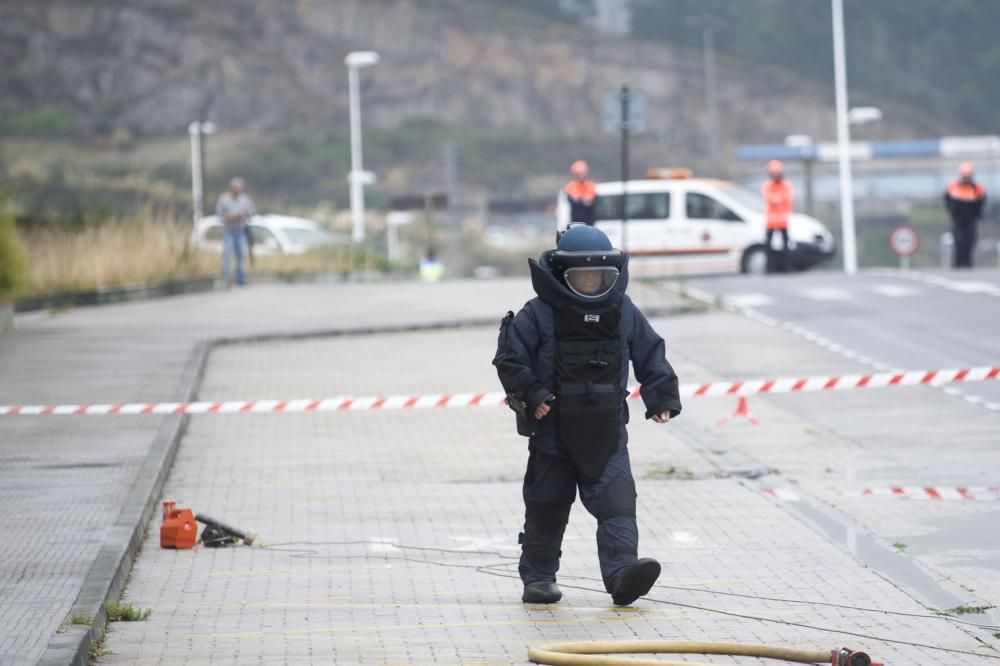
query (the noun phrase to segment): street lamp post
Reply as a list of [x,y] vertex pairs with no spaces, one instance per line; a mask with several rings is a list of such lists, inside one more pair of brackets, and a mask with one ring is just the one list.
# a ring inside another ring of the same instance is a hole
[[365,238],[364,185],[373,183],[373,174],[363,171],[359,79],[358,70],[363,67],[373,66],[379,62],[379,55],[372,51],[356,51],[348,54],[345,59],[345,64],[348,68],[349,82],[349,103],[351,154],[351,171],[348,177],[350,185],[350,199],[352,215],[352,241],[361,244]]
[[193,200],[193,218],[195,223],[204,216],[204,179],[203,174],[204,152],[203,136],[215,133],[216,127],[213,122],[195,121],[188,125],[191,147],[192,196]]
[[836,108],[838,135],[838,151],[841,209],[842,244],[844,257],[844,272],[851,276],[857,272],[857,257],[856,234],[853,204],[853,194],[850,158],[850,132],[849,127],[843,17],[843,0],[832,0],[832,10]]

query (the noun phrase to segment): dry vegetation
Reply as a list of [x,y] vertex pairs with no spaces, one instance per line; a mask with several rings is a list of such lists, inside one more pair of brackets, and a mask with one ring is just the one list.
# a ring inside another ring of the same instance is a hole
[[49,230],[20,234],[27,261],[26,294],[42,294],[82,290],[200,275],[212,275],[217,269],[217,259],[185,250],[185,234],[172,220],[138,215],[139,219],[107,224],[79,231]]
[[[200,276],[215,276],[220,274],[220,258],[218,254],[193,251],[186,246],[190,226],[178,223],[173,215],[152,210],[145,210],[127,219],[78,231],[52,230],[19,233],[28,270],[22,295],[35,295],[95,289]],[[373,255],[362,250],[352,253],[351,248],[338,246],[315,251],[304,255],[258,257],[249,274],[288,274],[350,271],[384,268]]]

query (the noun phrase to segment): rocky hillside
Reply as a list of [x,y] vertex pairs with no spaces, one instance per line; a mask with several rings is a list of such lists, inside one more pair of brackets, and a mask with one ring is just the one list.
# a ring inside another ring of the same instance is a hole
[[[363,74],[365,119],[374,126],[390,128],[417,117],[433,118],[452,126],[480,130],[519,130],[575,136],[596,132],[603,94],[626,82],[646,92],[651,133],[683,153],[703,145],[705,115],[702,66],[695,53],[603,35],[494,4],[447,0],[211,0],[34,0],[20,3],[8,0],[0,5],[0,112],[7,118],[47,110],[62,113],[76,133],[106,133],[126,127],[135,136],[178,135],[193,118],[208,118],[225,128],[265,132],[346,124],[347,105],[345,55],[355,49],[374,49],[382,55],[382,63]],[[720,64],[720,101],[724,143],[775,140],[792,131],[833,136],[831,92],[726,63]]]

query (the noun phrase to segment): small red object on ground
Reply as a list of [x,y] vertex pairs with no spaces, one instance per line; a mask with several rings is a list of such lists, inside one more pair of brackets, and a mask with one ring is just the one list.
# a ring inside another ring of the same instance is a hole
[[194,547],[197,539],[197,525],[194,514],[190,509],[172,509],[166,512],[161,527],[160,536],[161,548],[190,549]]
[[738,405],[735,411],[718,421],[716,425],[721,425],[737,417],[743,417],[750,421],[753,424],[758,424],[759,420],[749,411],[748,404],[746,396],[740,396]]

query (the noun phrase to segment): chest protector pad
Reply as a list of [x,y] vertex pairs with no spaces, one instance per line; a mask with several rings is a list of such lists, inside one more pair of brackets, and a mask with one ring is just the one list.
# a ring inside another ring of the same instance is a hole
[[569,456],[583,480],[598,481],[609,458],[618,449],[622,415],[622,402],[627,391],[620,385],[622,346],[620,327],[620,309],[615,303],[601,306],[584,307],[568,304],[557,312],[555,321],[556,335],[556,359],[555,374],[558,399],[555,404],[557,446]]

